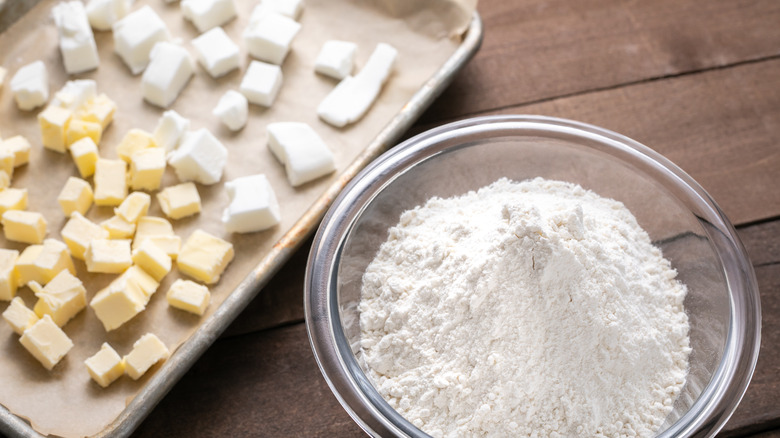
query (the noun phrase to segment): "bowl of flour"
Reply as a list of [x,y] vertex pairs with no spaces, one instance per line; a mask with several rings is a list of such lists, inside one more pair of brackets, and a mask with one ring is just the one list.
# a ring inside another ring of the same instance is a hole
[[514,436],[564,437],[579,436],[714,436],[724,425],[744,394],[755,367],[760,340],[760,304],[753,270],[731,224],[704,190],[679,168],[647,147],[618,134],[579,122],[535,116],[500,116],[466,120],[425,132],[390,150],[359,174],[334,202],[315,237],[305,281],[305,311],[310,340],[320,369],[337,398],[354,420],[371,436],[453,437]]

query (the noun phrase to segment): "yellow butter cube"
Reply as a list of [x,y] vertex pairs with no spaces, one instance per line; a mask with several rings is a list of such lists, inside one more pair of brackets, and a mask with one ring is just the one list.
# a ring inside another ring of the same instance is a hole
[[171,286],[166,295],[167,301],[170,306],[199,315],[203,315],[210,302],[211,294],[206,286],[188,280],[178,279]]
[[152,216],[142,216],[137,223],[136,238],[157,235],[174,235],[173,227],[170,222],[163,218]]
[[170,354],[166,346],[158,337],[151,333],[147,333],[134,343],[133,348],[129,354],[125,356],[125,371],[132,379],[137,380],[142,376],[154,365],[159,362],[168,358]]
[[109,239],[128,239],[132,238],[135,231],[136,225],[135,223],[129,222],[117,215],[116,215],[100,223],[102,228],[109,232]]
[[115,103],[103,93],[90,100],[81,108],[75,113],[75,118],[86,121],[98,123],[101,125],[101,129],[105,130],[112,121],[117,108]]
[[124,200],[127,195],[126,174],[126,163],[121,160],[114,160],[99,158],[96,163],[94,179],[94,201],[96,205],[103,206],[117,206]]
[[152,277],[136,266],[132,266],[113,281],[105,288],[97,293],[90,303],[96,315],[103,325],[106,331],[114,330],[119,327],[145,309],[146,304],[159,285]]
[[124,360],[109,344],[104,342],[98,352],[85,360],[85,364],[90,375],[100,386],[105,388],[122,375],[124,374],[125,366]]
[[29,162],[31,147],[30,142],[23,136],[18,135],[2,141],[2,148],[11,151],[14,155],[14,167],[18,167]]
[[61,270],[66,270],[72,274],[76,273],[68,248],[64,243],[54,239],[46,239],[40,247],[37,245],[32,245],[25,249],[17,260],[16,268],[20,282],[24,280],[23,285],[32,281],[42,284],[46,284],[52,280]]
[[132,259],[134,263],[157,280],[160,281],[171,270],[172,264],[171,259],[165,251],[148,239],[145,239],[143,243],[133,251]]
[[0,172],[0,191],[1,191],[9,187],[11,183],[10,178],[6,172]]
[[130,185],[133,190],[144,190],[151,191],[159,189],[165,169],[166,163],[164,148],[154,148],[143,149],[133,153],[130,164]]
[[67,270],[63,270],[41,289],[36,283],[30,283],[38,300],[33,309],[37,316],[49,315],[57,326],[62,327],[77,314],[86,307],[86,290],[81,281]]
[[15,297],[18,286],[18,275],[15,269],[15,264],[19,256],[19,252],[15,250],[5,249],[0,248],[0,300],[7,301],[11,300]]
[[28,194],[27,189],[7,188],[0,192],[0,215],[1,215],[10,210],[25,210],[28,205]]
[[120,206],[114,209],[114,214],[131,223],[137,223],[139,219],[147,213],[151,203],[151,196],[142,192],[132,192],[120,205]]
[[148,240],[164,251],[172,260],[176,260],[180,251],[181,245],[181,237],[174,235],[147,235],[140,239],[136,238],[133,242],[133,248],[135,249],[139,247],[143,242]]
[[35,265],[35,262],[43,250],[43,245],[28,245],[22,252],[15,262],[15,268],[19,285],[24,285],[32,281],[36,281],[39,283],[44,283],[44,279],[43,279]]
[[66,182],[57,199],[66,217],[70,217],[75,211],[84,215],[91,206],[93,202],[93,192],[91,187],[87,181],[76,177],[69,177]]
[[7,178],[8,184],[9,186],[12,179],[14,171],[14,154],[10,151],[4,148],[0,148],[0,172],[4,173]]
[[72,342],[67,336],[52,320],[47,314],[29,328],[25,330],[20,338],[20,342],[47,370],[51,370],[67,353],[73,346]]
[[116,149],[117,155],[123,160],[128,163],[130,163],[134,153],[141,150],[149,148],[155,148],[156,144],[151,133],[138,129],[131,129],[123,138]]
[[182,247],[177,259],[177,266],[184,273],[207,284],[217,283],[224,270],[233,258],[234,254],[233,245],[226,241],[210,234],[202,230],[198,229],[191,234]]
[[28,308],[20,297],[16,297],[11,301],[6,309],[3,313],[3,317],[15,332],[20,335],[27,329],[36,323],[39,319],[35,312]]
[[76,119],[72,119],[68,125],[66,133],[66,144],[69,146],[83,138],[91,138],[95,144],[99,144],[102,136],[102,126],[98,123]]
[[195,184],[191,182],[188,182],[168,187],[157,194],[157,198],[163,212],[172,219],[178,219],[199,213],[201,210],[201,201]]
[[47,223],[43,215],[37,212],[32,212],[17,210],[7,210],[2,216],[0,223],[2,223],[4,234],[6,239],[20,242],[35,244],[40,244],[43,240],[47,230]]
[[88,272],[99,273],[121,273],[131,266],[132,260],[130,241],[123,239],[92,239],[85,252],[85,261]]
[[72,117],[72,111],[66,108],[51,105],[45,108],[38,116],[38,120],[41,133],[42,141],[43,146],[51,150],[64,153],[67,148],[66,134]]
[[70,145],[69,150],[82,178],[86,178],[93,175],[95,171],[96,163],[98,159],[98,148],[94,141],[89,137],[85,137]]
[[134,265],[129,268],[119,277],[118,276],[119,281],[125,281],[141,293],[145,300],[144,304],[148,303],[148,302],[151,297],[157,290],[159,286],[159,282],[142,268],[138,265]]
[[78,212],[74,212],[60,233],[64,241],[67,245],[72,256],[81,260],[85,260],[85,253],[90,241],[94,239],[107,239],[110,237],[109,232],[99,225],[95,224]]

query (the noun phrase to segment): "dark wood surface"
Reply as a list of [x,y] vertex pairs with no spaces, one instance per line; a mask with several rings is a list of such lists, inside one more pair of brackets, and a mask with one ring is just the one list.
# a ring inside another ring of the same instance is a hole
[[[408,136],[448,121],[477,115],[523,113],[551,115],[592,123],[626,134],[667,156],[702,184],[733,221],[751,257],[760,288],[763,313],[762,344],[756,372],[746,395],[720,436],[780,437],[780,2],[773,0],[656,0],[652,1],[598,0],[564,1],[514,0],[481,0],[478,9],[484,21],[485,40],[479,53],[411,130]],[[365,436],[342,408],[321,376],[311,352],[303,320],[302,287],[309,242],[305,244],[137,429],[135,437],[180,436]]]

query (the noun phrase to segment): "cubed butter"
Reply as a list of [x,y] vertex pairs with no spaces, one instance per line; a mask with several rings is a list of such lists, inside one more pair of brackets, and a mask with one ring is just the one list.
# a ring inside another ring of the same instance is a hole
[[69,150],[74,161],[82,178],[86,178],[92,176],[95,171],[96,163],[98,159],[98,149],[96,143],[89,137],[85,137],[70,145]]
[[170,306],[192,313],[199,315],[203,315],[210,302],[211,295],[207,287],[189,280],[177,279],[170,287],[166,295],[167,301]]
[[282,72],[279,66],[260,61],[252,60],[239,86],[240,92],[247,98],[250,103],[267,107],[271,106],[275,100],[281,88],[282,82]]
[[88,101],[76,111],[74,118],[86,121],[100,124],[103,132],[113,120],[116,110],[116,103],[110,99],[107,95],[101,93],[101,94]]
[[85,261],[88,272],[96,273],[121,273],[131,266],[132,262],[132,257],[130,245],[130,240],[124,239],[92,239],[85,252]]
[[224,24],[236,17],[236,7],[233,0],[181,0],[181,7],[182,15],[194,24],[198,31],[202,33],[210,29]]
[[9,185],[13,176],[14,168],[14,154],[10,151],[6,149],[0,148],[0,173],[4,174],[7,179]]
[[229,130],[236,131],[242,129],[247,122],[248,116],[248,101],[244,95],[234,90],[228,90],[220,99],[217,105],[212,112],[213,115],[218,117]]
[[187,50],[176,44],[165,42],[158,42],[150,53],[150,62],[142,77],[142,95],[147,102],[162,108],[166,108],[171,105],[181,92],[194,73],[194,64]]
[[289,51],[292,41],[300,30],[301,25],[291,18],[274,12],[269,12],[264,14],[256,21],[250,22],[243,34],[245,44],[250,55],[261,60],[280,66]]
[[33,310],[39,318],[48,314],[59,327],[63,326],[78,313],[86,307],[86,290],[81,281],[66,269],[64,269],[42,288],[34,287],[38,283],[30,283],[31,287],[35,292],[35,294],[38,299]]
[[187,182],[174,186],[167,187],[157,194],[157,199],[163,212],[172,219],[178,219],[199,213],[201,210],[201,201],[195,184],[191,182]]
[[207,284],[213,284],[219,281],[221,275],[234,256],[233,244],[210,234],[202,230],[198,229],[191,234],[185,242],[180,251],[177,261],[177,266],[181,272]]
[[325,42],[317,56],[314,68],[316,72],[336,79],[341,80],[350,75],[353,69],[355,54],[357,50],[357,44],[352,42],[335,40],[330,40]]
[[225,187],[229,197],[229,206],[223,211],[222,220],[228,232],[248,233],[263,230],[278,224],[281,217],[280,209],[273,189],[264,174],[241,177],[226,183]]
[[134,153],[144,149],[157,147],[152,134],[140,129],[131,129],[122,139],[116,149],[117,155],[123,160],[128,163],[130,163]]
[[5,301],[12,300],[16,295],[18,284],[18,275],[14,267],[19,256],[19,252],[15,250],[0,248],[0,300]]
[[24,250],[17,260],[16,269],[19,276],[20,284],[26,284],[32,281],[42,284],[46,284],[64,269],[72,274],[76,273],[67,245],[62,242],[55,239],[45,239],[42,245],[30,245]]
[[3,313],[3,317],[15,333],[22,335],[24,331],[36,323],[39,319],[35,312],[27,307],[21,297],[15,297],[11,301],[6,309]]
[[227,162],[228,151],[212,133],[204,128],[186,134],[178,148],[169,155],[168,162],[174,169],[179,180],[183,182],[194,181],[206,185],[215,184],[221,179],[224,168]]
[[102,128],[100,124],[96,122],[92,122],[79,119],[72,119],[68,125],[66,133],[66,144],[69,146],[81,139],[88,137],[93,140],[96,145],[99,144],[102,136]]
[[89,79],[67,81],[64,86],[56,93],[50,104],[51,106],[55,106],[75,111],[97,95],[97,85],[96,81]]
[[163,249],[159,247],[151,240],[145,239],[138,247],[133,250],[132,257],[134,264],[150,275],[158,282],[166,275],[170,272],[172,265],[171,258]]
[[[266,9],[283,15],[296,20],[298,19],[303,9],[304,4],[304,0],[262,0],[260,4],[255,9],[261,7]],[[253,17],[258,13],[253,10]]]
[[132,192],[120,205],[120,206],[114,209],[114,214],[131,223],[137,223],[140,218],[146,215],[151,203],[151,196],[142,192]]
[[269,149],[285,167],[288,180],[292,186],[296,187],[335,171],[335,159],[333,154],[324,142],[308,124],[297,122],[279,122],[269,124],[267,128],[269,141]]
[[169,34],[165,24],[150,6],[146,5],[137,10],[130,13],[126,16],[113,24],[114,49],[130,70],[133,75],[138,74],[145,69],[149,61],[150,52],[155,44],[169,39]]
[[17,258],[15,264],[15,269],[19,285],[25,285],[31,281],[35,281],[39,283],[45,283],[45,282],[35,265],[35,262],[43,250],[43,245],[37,244],[27,246]]
[[159,189],[165,169],[166,164],[165,149],[156,147],[139,150],[132,154],[130,165],[130,187],[134,190],[144,190],[151,191]]
[[49,97],[48,76],[45,64],[42,61],[38,60],[19,68],[10,81],[10,88],[19,109],[27,111],[34,109],[45,104]]
[[99,224],[101,227],[108,232],[108,238],[113,239],[131,239],[133,236],[136,228],[136,224],[128,221],[117,215],[115,215]]
[[76,177],[69,177],[59,195],[57,199],[65,216],[70,217],[75,211],[84,215],[91,206],[93,201],[93,192],[91,187],[87,181]]
[[172,260],[176,260],[180,251],[181,245],[181,237],[174,235],[146,235],[140,238],[136,237],[133,243],[133,247],[134,249],[146,240],[150,241],[163,250]]
[[168,110],[163,113],[157,124],[153,134],[153,141],[160,147],[164,149],[167,153],[177,148],[185,133],[190,128],[190,121],[183,117],[173,110]]
[[89,23],[93,29],[97,30],[106,31],[111,30],[112,25],[117,21],[127,15],[132,3],[132,0],[90,0],[86,7],[86,11]]
[[[138,221],[135,237],[137,241],[145,237],[156,235],[174,235],[173,227],[170,222],[163,218],[152,216],[143,216]],[[140,244],[140,240],[136,243]]]
[[14,155],[14,168],[29,163],[31,147],[30,143],[25,137],[18,135],[2,141],[2,148],[11,151]]
[[133,348],[129,354],[125,356],[125,371],[127,375],[136,380],[143,376],[152,366],[159,362],[168,358],[170,354],[166,346],[158,337],[148,332],[134,343]]
[[43,240],[47,231],[47,222],[41,213],[17,210],[7,210],[2,216],[0,223],[2,223],[4,234],[6,239],[20,242],[35,244],[40,244]]
[[220,77],[235,69],[240,68],[240,53],[239,48],[229,37],[221,27],[216,27],[191,40],[192,44],[196,51],[198,61],[205,70],[214,78]]
[[109,232],[102,227],[94,223],[76,211],[70,217],[68,221],[61,231],[61,235],[68,247],[72,256],[81,260],[85,260],[85,253],[90,241],[94,239],[106,239],[110,237]]
[[152,277],[136,266],[132,266],[103,289],[95,295],[90,304],[96,315],[103,325],[106,331],[114,330],[122,325],[144,310],[151,296],[159,285]]
[[119,277],[119,281],[125,281],[137,290],[141,294],[144,299],[144,304],[148,303],[151,297],[157,290],[159,286],[159,282],[150,274],[144,270],[140,265],[134,265],[129,268]]
[[9,187],[11,183],[10,178],[6,172],[2,171],[1,173],[0,171],[0,191],[1,191]]
[[59,35],[59,45],[65,69],[70,75],[96,69],[99,64],[97,48],[84,4],[80,1],[68,1],[59,3],[52,8],[52,13]]
[[24,331],[19,341],[47,370],[51,370],[68,352],[73,347],[73,343],[68,337],[52,320],[48,315],[44,315],[41,319]]
[[1,215],[10,210],[25,210],[28,205],[28,194],[27,189],[9,188],[0,191],[0,215]]
[[117,206],[124,200],[127,195],[126,174],[126,163],[121,160],[115,160],[98,158],[95,169],[94,182],[94,203],[99,206]]
[[68,127],[72,117],[72,111],[66,108],[50,105],[37,115],[38,119],[43,146],[47,148],[61,153],[65,152],[67,148],[66,135]]
[[94,381],[104,388],[109,386],[113,382],[124,374],[125,368],[125,364],[124,360],[109,344],[104,342],[101,346],[100,350],[92,356],[86,359],[84,363],[90,375]]

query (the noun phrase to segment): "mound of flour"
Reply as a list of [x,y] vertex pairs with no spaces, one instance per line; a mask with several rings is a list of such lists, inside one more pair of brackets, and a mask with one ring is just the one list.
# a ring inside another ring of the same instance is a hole
[[449,199],[432,198],[423,206],[404,213],[364,274],[360,307],[361,356],[378,391],[404,417],[431,436],[652,436],[663,423],[685,381],[689,354],[688,321],[682,305],[686,290],[667,261],[623,205],[572,184],[539,179],[518,183],[503,179],[477,191]]

